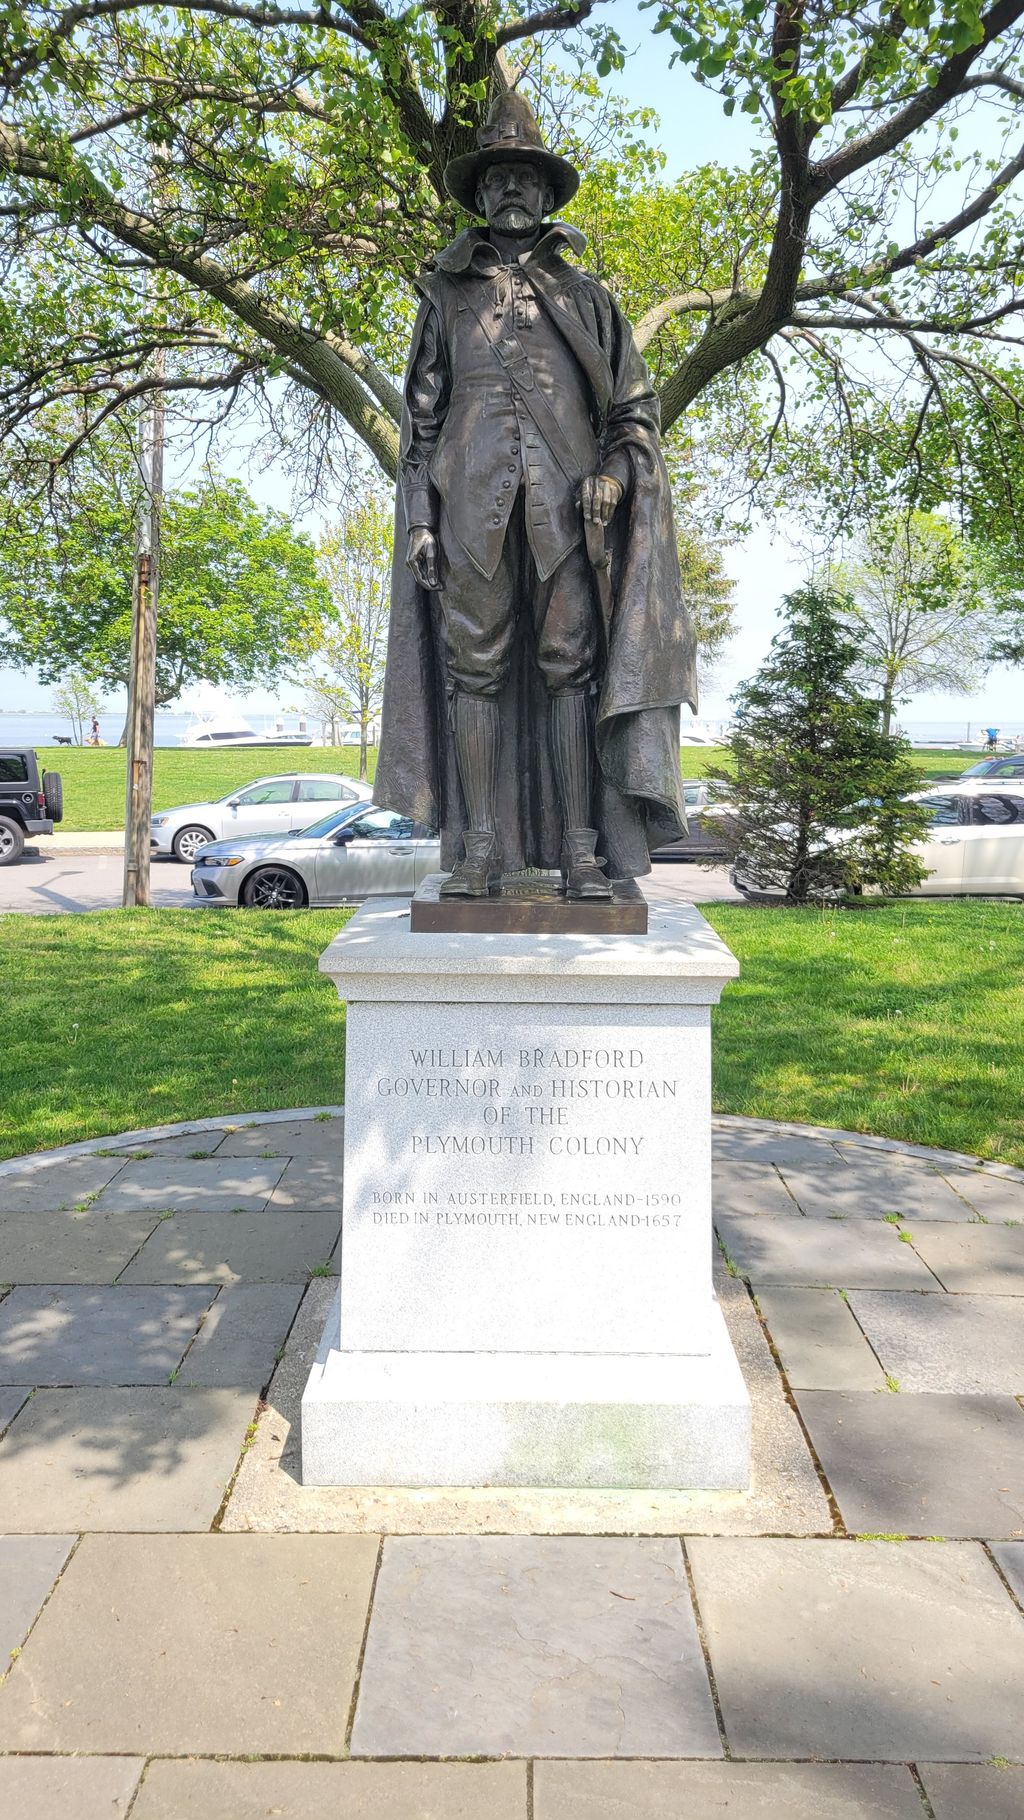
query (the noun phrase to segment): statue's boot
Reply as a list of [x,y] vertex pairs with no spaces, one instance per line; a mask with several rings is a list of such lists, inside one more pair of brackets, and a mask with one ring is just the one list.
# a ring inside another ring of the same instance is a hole
[[502,877],[497,862],[497,842],[494,833],[488,830],[467,830],[464,835],[465,854],[439,888],[440,897],[475,898],[486,897],[501,890]]
[[597,831],[593,829],[567,829],[563,833],[561,862],[566,897],[573,900],[588,899],[610,899],[613,894],[611,883],[604,874],[605,859],[595,855]]
[[605,861],[596,857],[597,831],[590,826],[595,756],[591,701],[587,693],[552,696],[549,703],[549,726],[551,750],[563,818],[562,870],[567,898],[611,898],[612,888],[603,871]]
[[440,897],[477,898],[500,892],[502,880],[495,826],[500,727],[498,703],[490,698],[470,695],[458,691],[453,704],[453,724],[459,776],[469,825],[464,835],[464,855],[440,888]]

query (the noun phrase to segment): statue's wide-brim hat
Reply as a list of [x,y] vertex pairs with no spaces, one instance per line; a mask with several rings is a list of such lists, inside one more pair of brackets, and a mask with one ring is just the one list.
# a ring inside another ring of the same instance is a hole
[[580,182],[579,171],[565,159],[550,152],[544,144],[536,118],[528,100],[517,92],[513,91],[496,98],[487,121],[478,131],[478,151],[453,158],[444,171],[444,181],[449,193],[468,213],[480,215],[475,194],[481,177],[490,164],[522,161],[539,167],[554,193],[552,208],[557,211],[575,194]]

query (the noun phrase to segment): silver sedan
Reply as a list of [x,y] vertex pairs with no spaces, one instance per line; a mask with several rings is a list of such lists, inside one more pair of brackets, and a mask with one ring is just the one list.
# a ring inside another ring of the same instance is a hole
[[306,829],[282,836],[261,836],[210,843],[200,851],[191,875],[194,892],[201,904],[271,909],[285,909],[345,904],[378,895],[410,896],[426,876],[440,870],[440,841],[420,833],[413,821],[365,801],[332,813]]

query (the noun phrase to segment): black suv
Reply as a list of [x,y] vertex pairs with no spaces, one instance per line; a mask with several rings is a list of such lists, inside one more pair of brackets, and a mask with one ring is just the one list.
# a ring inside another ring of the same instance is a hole
[[54,826],[63,817],[63,796],[62,779],[58,773],[42,771],[34,751],[27,748],[0,747],[0,867],[17,863],[23,855],[26,837],[52,833]]

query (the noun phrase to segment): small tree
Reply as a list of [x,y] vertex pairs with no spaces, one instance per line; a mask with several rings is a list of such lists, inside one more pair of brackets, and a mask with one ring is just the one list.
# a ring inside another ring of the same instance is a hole
[[807,587],[785,598],[785,628],[773,641],[766,664],[735,696],[736,724],[731,741],[735,814],[721,819],[722,829],[734,856],[742,859],[744,871],[761,884],[784,889],[787,903],[802,904],[820,897],[873,884],[888,895],[909,889],[924,873],[910,847],[927,825],[924,810],[907,798],[918,782],[905,743],[880,731],[876,704],[858,692],[854,679],[859,655],[842,622],[850,603],[833,592]]
[[333,605],[314,659],[298,673],[309,702],[321,704],[317,710],[332,722],[341,717],[356,719],[360,730],[360,782],[368,780],[368,751],[371,725],[381,708],[386,656],[393,532],[390,509],[379,498],[371,498],[324,535],[319,547],[319,566]]
[[101,705],[92,680],[79,671],[70,671],[52,693],[52,701],[55,711],[70,721],[75,742],[79,746],[84,744],[84,721],[98,714]]
[[896,700],[919,689],[971,694],[991,663],[993,644],[1004,621],[986,607],[970,552],[947,520],[930,513],[885,514],[874,521],[858,541],[853,558],[836,571],[835,584],[849,598],[842,615],[858,647],[856,677],[880,688],[882,731],[890,733]]
[[715,668],[724,648],[735,634],[735,583],[725,572],[720,548],[689,525],[677,525],[677,542],[682,582],[682,595],[692,622],[696,639],[699,681],[703,689],[713,679]]

